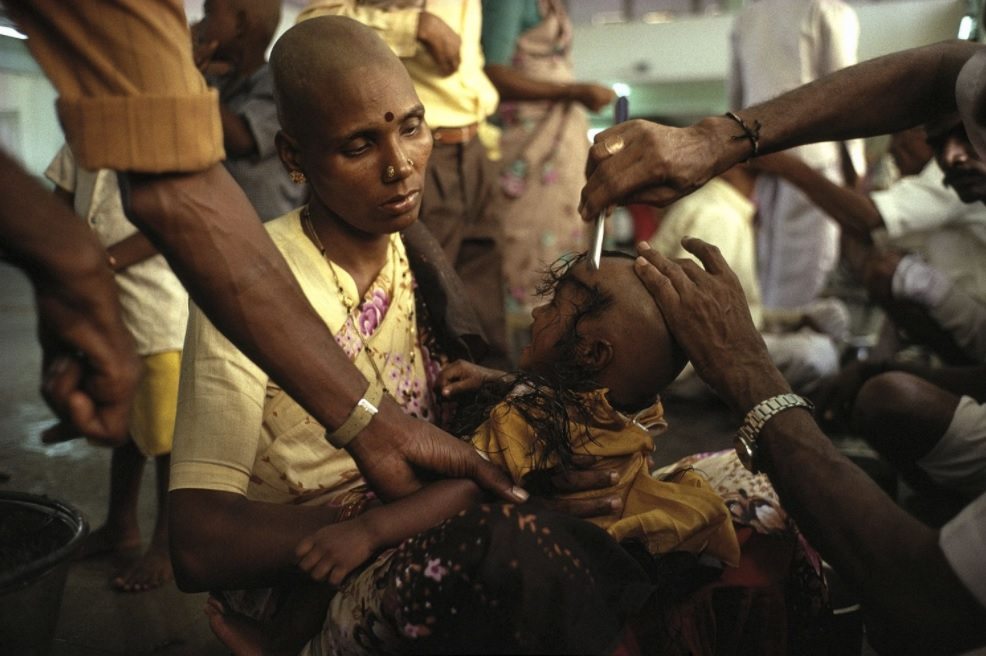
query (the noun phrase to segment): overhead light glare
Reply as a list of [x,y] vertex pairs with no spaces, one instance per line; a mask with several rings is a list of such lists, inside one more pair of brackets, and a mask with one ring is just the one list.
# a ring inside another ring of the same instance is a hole
[[658,24],[671,22],[674,20],[674,16],[671,12],[663,11],[653,11],[643,14],[641,19],[644,23],[651,24]]
[[972,38],[975,25],[974,19],[970,16],[967,15],[962,17],[958,30],[957,38],[963,40],[968,40]]
[[627,83],[618,82],[611,85],[611,88],[615,94],[619,97],[629,97],[631,94],[631,88]]

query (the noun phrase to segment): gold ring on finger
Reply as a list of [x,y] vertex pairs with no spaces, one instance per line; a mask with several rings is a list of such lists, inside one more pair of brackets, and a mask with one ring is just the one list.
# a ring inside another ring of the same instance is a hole
[[608,155],[612,156],[620,151],[625,147],[625,143],[622,137],[618,135],[612,139],[608,139],[603,142],[603,146]]

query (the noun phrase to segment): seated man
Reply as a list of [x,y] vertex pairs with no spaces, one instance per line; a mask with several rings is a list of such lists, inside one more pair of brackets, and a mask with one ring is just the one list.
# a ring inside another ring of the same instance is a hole
[[[986,404],[982,365],[937,369],[902,363],[866,362],[852,365],[829,386],[835,393],[826,395],[821,408],[823,417],[830,420],[846,419],[875,449],[914,481],[930,480],[963,496],[986,491]],[[986,164],[978,157],[956,113],[928,125],[928,137],[945,176],[945,182],[976,212],[960,213],[948,225],[955,231],[963,230],[967,237],[947,239],[948,243],[965,245],[939,253],[934,261],[959,272],[954,278],[914,255],[883,252],[856,239],[858,250],[871,256],[864,264],[865,280],[873,295],[895,320],[908,321],[901,326],[927,336],[943,357],[962,355],[955,347],[965,345],[969,350],[964,362],[983,361],[982,341],[986,304],[976,299],[970,290],[983,289],[972,282],[986,275],[982,262],[985,249],[986,224],[971,218],[982,214],[982,202],[986,200]],[[808,182],[817,176],[798,167],[786,167],[793,178]],[[779,158],[775,155],[765,158],[773,168]],[[968,253],[977,248],[981,254],[974,260]],[[883,201],[872,206],[890,207]],[[876,225],[871,217],[864,224]],[[819,188],[809,182],[804,187]]]
[[[844,337],[848,326],[848,315],[843,305],[834,299],[821,299],[806,308],[793,310],[772,310],[763,308],[757,270],[754,222],[755,206],[751,200],[757,173],[748,167],[738,166],[728,170],[702,188],[669,207],[657,231],[650,240],[651,247],[669,258],[693,257],[680,246],[684,236],[697,237],[716,244],[739,278],[755,323],[762,333],[773,361],[797,392],[812,393],[820,378],[838,371],[838,353],[836,341]],[[670,390],[680,396],[691,397],[705,392],[705,385],[694,376],[694,369],[689,365]]]
[[967,364],[986,361],[986,295],[986,213],[979,190],[986,178],[986,169],[974,152],[956,113],[927,125],[928,157],[933,153],[937,161],[924,160],[915,150],[914,130],[895,135],[890,149],[904,177],[888,189],[865,195],[833,184],[803,163],[782,153],[756,159],[756,167],[781,175],[801,189],[843,228],[843,249],[850,266],[874,300],[909,338],[932,348],[946,363]]

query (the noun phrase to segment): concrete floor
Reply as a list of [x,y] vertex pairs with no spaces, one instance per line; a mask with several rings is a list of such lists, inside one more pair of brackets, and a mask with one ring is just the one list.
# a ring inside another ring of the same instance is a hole
[[[0,489],[49,495],[74,505],[86,516],[92,529],[100,525],[105,517],[108,496],[109,450],[94,447],[81,440],[50,446],[41,445],[39,433],[52,422],[52,415],[38,394],[40,353],[36,338],[33,299],[26,278],[10,266],[0,265],[0,359],[5,373],[0,379]],[[227,653],[211,634],[202,611],[206,596],[181,593],[172,583],[153,591],[137,594],[115,593],[107,583],[117,567],[106,557],[75,562],[70,570],[51,654],[55,656],[99,656],[153,654],[167,655],[210,655]],[[153,525],[154,513],[153,471],[150,467],[145,477],[141,501],[140,521],[146,540]]]

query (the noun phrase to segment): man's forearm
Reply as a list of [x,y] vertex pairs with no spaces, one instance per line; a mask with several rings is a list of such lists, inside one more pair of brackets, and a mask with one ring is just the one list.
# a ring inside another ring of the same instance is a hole
[[869,240],[871,231],[884,225],[883,220],[876,206],[868,196],[833,182],[800,160],[796,160],[783,168],[779,174],[807,196],[809,200],[835,220],[839,226],[862,239]]
[[803,409],[781,412],[764,426],[759,440],[767,472],[784,505],[811,542],[862,597],[872,633],[896,642],[886,647],[897,653],[928,653],[939,649],[945,654],[970,645],[982,631],[983,611],[954,575],[937,544],[937,533],[903,511],[858,468],[842,455]]
[[340,426],[365,391],[366,381],[337,345],[330,332],[306,300],[301,289],[240,188],[219,164],[199,174],[147,177],[133,183],[133,217],[167,259],[193,299],[211,319],[217,328],[324,425],[333,428]]
[[761,122],[760,145],[762,154],[820,141],[835,141],[895,132],[921,123],[956,108],[955,82],[962,65],[984,46],[970,42],[951,41],[880,57],[837,72],[772,100],[740,111],[749,124],[755,119]]
[[106,250],[110,267],[115,272],[119,272],[133,265],[144,261],[158,254],[157,249],[144,234],[138,232],[110,246]]
[[[102,247],[88,226],[74,214],[70,207],[46,190],[7,155],[0,150],[0,195],[4,200],[0,207],[0,234],[4,238],[0,247],[0,255],[22,268],[29,276],[48,275],[55,271],[102,269],[106,273],[105,259]],[[110,291],[115,295],[111,277],[107,276]]]

